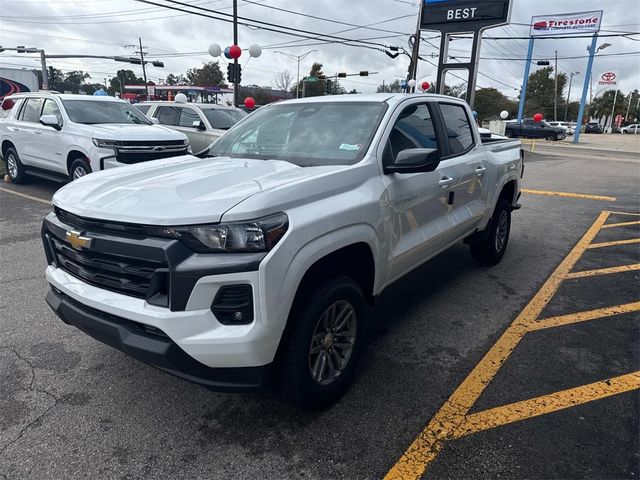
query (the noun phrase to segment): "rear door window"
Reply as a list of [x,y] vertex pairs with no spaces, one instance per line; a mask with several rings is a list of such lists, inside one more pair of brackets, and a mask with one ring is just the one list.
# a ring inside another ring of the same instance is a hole
[[181,109],[179,120],[179,126],[188,127],[193,127],[195,122],[200,122],[201,120],[197,113],[194,109],[185,107]]
[[459,155],[464,153],[472,148],[474,144],[474,140],[472,128],[465,108],[460,105],[448,104],[442,103],[440,108],[444,121],[451,155]]
[[174,126],[178,125],[178,121],[180,113],[181,107],[166,106],[162,106],[158,108],[156,116],[160,124]]
[[43,104],[43,98],[30,98],[26,100],[26,104],[23,108],[21,114],[21,120],[27,122],[39,123],[40,118]]

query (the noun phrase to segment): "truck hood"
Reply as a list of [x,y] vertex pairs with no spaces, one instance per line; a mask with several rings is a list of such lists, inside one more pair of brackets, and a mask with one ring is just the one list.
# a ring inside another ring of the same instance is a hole
[[57,191],[52,201],[55,206],[79,216],[88,218],[149,225],[183,225],[219,222],[226,211],[251,196],[279,186],[344,168],[334,166],[300,167],[287,162],[272,160],[268,161],[219,157],[200,159],[189,155],[143,163],[94,173],[74,181]]
[[187,138],[183,133],[158,125],[120,124],[92,124],[91,128],[93,132],[93,138],[122,141],[141,140],[151,141],[156,140],[183,140]]

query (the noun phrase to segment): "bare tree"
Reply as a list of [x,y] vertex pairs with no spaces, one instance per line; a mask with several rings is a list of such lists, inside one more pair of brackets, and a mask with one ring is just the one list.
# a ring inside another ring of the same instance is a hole
[[293,81],[293,76],[288,70],[284,70],[276,75],[275,80],[275,85],[277,89],[285,91],[288,94]]

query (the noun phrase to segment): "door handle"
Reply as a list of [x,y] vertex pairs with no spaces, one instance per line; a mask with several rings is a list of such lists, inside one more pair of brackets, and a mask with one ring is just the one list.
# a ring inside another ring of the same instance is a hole
[[475,170],[476,175],[479,176],[483,176],[486,171],[486,167],[478,166]]
[[449,177],[442,177],[442,178],[438,183],[439,186],[444,188],[450,185],[454,182],[454,179]]

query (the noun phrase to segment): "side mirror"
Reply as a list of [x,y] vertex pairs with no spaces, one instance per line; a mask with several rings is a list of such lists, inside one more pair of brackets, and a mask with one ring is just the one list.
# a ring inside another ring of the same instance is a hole
[[416,148],[412,149],[406,149],[399,152],[393,165],[385,166],[385,173],[396,173],[403,174],[432,172],[437,168],[440,162],[440,153],[437,149],[421,148]]
[[49,114],[47,115],[42,115],[39,120],[42,125],[53,127],[54,129],[58,130],[62,129],[56,116],[54,115]]
[[197,121],[193,121],[192,126],[197,129],[200,130],[206,130],[206,128],[204,124],[201,120],[195,120]]
[[159,120],[157,118],[153,117],[148,117],[150,121],[154,124],[158,125],[159,124]]

